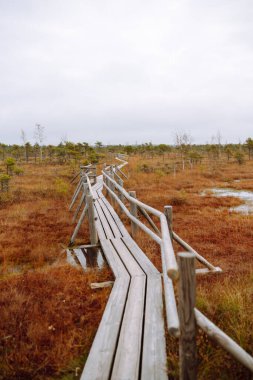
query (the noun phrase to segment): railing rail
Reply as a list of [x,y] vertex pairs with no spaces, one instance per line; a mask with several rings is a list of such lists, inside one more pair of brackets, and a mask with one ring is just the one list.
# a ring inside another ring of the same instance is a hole
[[154,209],[153,207],[149,206],[135,198],[131,197],[126,190],[122,187],[104,171],[102,171],[103,175],[109,182],[111,184],[131,203],[135,204],[140,207],[144,209],[155,216],[159,218],[160,222],[161,230],[161,238],[137,218],[133,216],[114,191],[104,182],[105,187],[113,197],[118,204],[128,217],[135,223],[155,241],[160,245],[163,250],[164,255],[166,264],[166,272],[172,279],[176,279],[178,275],[178,268],[173,247],[171,242],[170,235],[166,218],[164,214],[158,210]]

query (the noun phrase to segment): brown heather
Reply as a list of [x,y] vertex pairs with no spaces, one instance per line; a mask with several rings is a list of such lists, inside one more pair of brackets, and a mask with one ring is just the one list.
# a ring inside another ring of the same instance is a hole
[[[200,196],[202,190],[218,187],[253,190],[253,162],[249,161],[244,165],[223,162],[216,165],[215,169],[206,165],[183,171],[174,174],[166,175],[160,172],[152,173],[143,173],[139,171],[140,165],[144,163],[152,167],[157,167],[157,159],[141,160],[134,157],[130,162],[129,172],[130,177],[126,184],[127,190],[136,190],[138,198],[148,204],[162,211],[165,205],[173,205],[173,230],[214,265],[222,268],[222,273],[197,277],[197,307],[252,355],[253,349],[253,215],[248,216],[229,211],[229,207],[235,206],[241,203],[237,198],[217,198],[210,195]],[[198,379],[250,379],[251,375],[248,371],[215,344],[210,341],[203,333],[199,332],[198,339],[198,350],[199,360]],[[148,240],[145,234],[140,232],[138,238],[139,244],[155,264],[161,269],[159,249],[155,243]],[[172,379],[178,377],[178,348],[174,339],[168,338],[168,352],[169,374]],[[183,250],[175,244],[176,251]],[[233,182],[237,179],[245,179],[241,182]]]
[[[24,166],[25,174],[12,180],[10,195],[0,205],[0,258],[1,262],[0,301],[1,318],[0,323],[0,379],[73,379],[80,374],[104,309],[110,289],[90,290],[90,282],[112,280],[109,269],[89,271],[85,273],[66,264],[63,248],[67,245],[73,229],[68,204],[74,187],[68,184],[73,171],[67,166],[29,165]],[[197,307],[252,355],[253,275],[252,262],[253,240],[253,216],[246,216],[228,211],[229,207],[237,205],[241,202],[233,198],[216,198],[208,194],[202,198],[199,192],[214,187],[228,187],[253,190],[253,161],[240,166],[226,161],[218,161],[213,165],[201,165],[179,172],[174,176],[156,168],[160,166],[157,158],[144,160],[140,157],[132,157],[129,167],[130,179],[124,183],[128,190],[136,190],[138,198],[156,208],[163,210],[164,205],[173,205],[173,218],[174,230],[200,253],[215,265],[223,269],[222,273],[197,277]],[[250,379],[250,374],[232,358],[208,339],[202,332],[198,333],[199,379]],[[174,338],[167,337],[169,379],[178,379],[178,345]],[[138,243],[159,269],[161,265],[158,247],[143,234],[138,233]],[[88,242],[88,230],[86,224],[79,235],[79,242]],[[139,170],[143,163],[155,169],[146,174]],[[239,178],[244,182],[232,182]],[[176,251],[181,250],[175,245]]]
[[[66,262],[64,248],[68,243],[74,227],[71,223],[71,215],[67,209],[73,187],[68,184],[73,171],[69,168],[62,166],[28,165],[24,166],[25,176],[13,177],[9,196],[1,199],[0,208],[0,316],[0,379],[31,379],[74,378],[81,371],[100,321],[110,290],[106,289],[92,290],[89,283],[110,280],[112,275],[108,269],[87,271],[70,267]],[[88,242],[87,226],[85,226],[79,236],[79,242]]]

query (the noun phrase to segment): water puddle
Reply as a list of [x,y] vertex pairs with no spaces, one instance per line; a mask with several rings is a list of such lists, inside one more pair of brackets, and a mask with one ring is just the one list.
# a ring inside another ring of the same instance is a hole
[[83,252],[86,260],[86,264],[87,268],[92,268],[97,267],[100,269],[102,269],[104,267],[105,263],[104,257],[100,248],[89,248],[85,249],[82,249]]
[[72,255],[72,258],[68,257],[68,261],[73,263],[72,259],[73,258],[76,262],[80,262],[80,263],[84,269],[93,269],[97,268],[102,269],[106,265],[106,261],[102,252],[100,248],[96,248],[92,247],[93,248],[79,248],[75,250],[71,250]]
[[253,214],[253,191],[238,190],[226,188],[212,188],[212,189],[204,191],[201,195],[205,195],[209,192],[211,192],[214,196],[219,197],[233,197],[241,199],[245,203],[243,204],[235,207],[231,207],[230,209],[231,211],[235,211],[246,215]]

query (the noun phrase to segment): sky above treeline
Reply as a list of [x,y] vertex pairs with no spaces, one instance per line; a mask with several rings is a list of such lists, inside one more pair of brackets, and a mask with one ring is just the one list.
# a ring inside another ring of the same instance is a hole
[[194,143],[211,142],[213,136],[221,135],[223,143],[244,141],[253,134],[253,0],[78,0],[0,0],[0,143],[21,143],[21,128],[25,132],[27,140],[33,143],[35,124],[39,123],[45,127],[46,144],[56,144],[63,140],[93,143],[98,140],[106,144],[130,144],[147,142],[173,144],[175,133],[185,132],[191,135]]

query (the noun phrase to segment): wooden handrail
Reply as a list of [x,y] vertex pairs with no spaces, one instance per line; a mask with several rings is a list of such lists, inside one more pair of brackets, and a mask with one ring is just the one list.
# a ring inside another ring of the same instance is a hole
[[165,259],[168,276],[174,280],[178,277],[178,268],[176,260],[174,251],[171,240],[167,222],[165,215],[161,212],[146,204],[140,201],[136,198],[131,197],[123,187],[122,187],[114,180],[104,171],[101,172],[107,180],[129,201],[144,209],[160,219],[161,233],[161,238],[156,234],[143,223],[131,214],[125,205],[121,201],[114,191],[111,190],[109,186],[106,185],[104,180],[104,185],[107,190],[120,206],[127,216],[133,221],[145,232],[163,248]]
[[231,338],[220,329],[203,314],[199,310],[195,308],[194,311],[197,324],[207,335],[222,347],[228,352],[236,359],[242,364],[246,367],[253,373],[253,357],[250,355],[239,345]]

